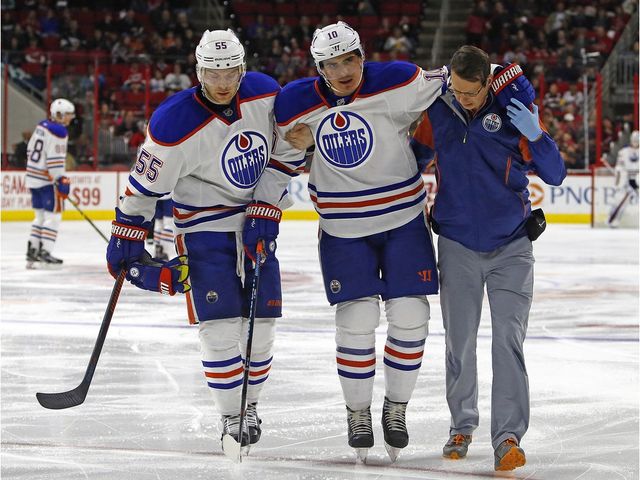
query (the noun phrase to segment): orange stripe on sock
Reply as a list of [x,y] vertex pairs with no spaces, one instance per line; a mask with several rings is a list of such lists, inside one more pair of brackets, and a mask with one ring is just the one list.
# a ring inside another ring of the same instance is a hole
[[347,366],[356,367],[366,367],[370,366],[375,365],[375,358],[369,360],[363,361],[358,361],[348,360],[338,357],[336,359],[338,364]]
[[270,366],[260,371],[251,371],[250,370],[249,375],[253,377],[263,375],[269,372],[269,371],[271,367]]
[[231,371],[225,372],[205,372],[205,376],[209,378],[229,378],[235,376],[243,372],[243,367],[240,367],[236,369]]
[[423,355],[423,351],[421,351],[414,353],[405,353],[397,351],[393,349],[388,346],[385,346],[385,352],[389,354],[398,358],[407,359],[417,359],[422,357]]

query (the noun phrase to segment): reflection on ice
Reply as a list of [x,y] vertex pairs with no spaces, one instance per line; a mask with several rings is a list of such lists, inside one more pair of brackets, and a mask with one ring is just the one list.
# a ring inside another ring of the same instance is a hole
[[[369,453],[368,465],[358,465],[346,442],[346,417],[335,367],[332,309],[325,303],[316,252],[316,224],[311,222],[283,222],[279,248],[284,284],[284,316],[279,323],[272,373],[260,403],[264,435],[241,465],[234,465],[221,454],[219,424],[201,372],[196,329],[188,326],[182,299],[157,296],[125,285],[86,402],[75,409],[47,411],[36,402],[35,391],[56,392],[74,388],[83,377],[114,280],[105,272],[104,241],[83,222],[66,222],[61,227],[56,254],[66,261],[60,271],[29,271],[24,268],[24,253],[29,227],[24,223],[2,224],[2,477],[10,479],[242,479],[462,479],[495,477],[489,436],[490,366],[490,318],[483,318],[478,346],[481,423],[465,461],[443,460],[440,452],[448,434],[448,411],[444,395],[444,340],[437,296],[432,298],[432,319],[421,373],[407,416],[411,442],[392,466],[384,449],[380,424],[383,377],[377,374],[373,410],[376,445]],[[529,463],[507,478],[564,479],[638,479],[638,232],[552,225],[535,245],[537,280],[526,350],[531,391],[531,426],[522,443]],[[383,326],[380,330],[378,352],[384,349]],[[107,223],[97,223],[107,232]]]

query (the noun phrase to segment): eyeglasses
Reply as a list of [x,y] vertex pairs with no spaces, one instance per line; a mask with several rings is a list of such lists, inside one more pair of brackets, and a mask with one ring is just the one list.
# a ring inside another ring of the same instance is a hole
[[456,96],[459,97],[467,97],[472,98],[478,96],[485,87],[485,85],[483,85],[475,92],[464,92],[457,90],[450,86],[448,89],[450,91]]

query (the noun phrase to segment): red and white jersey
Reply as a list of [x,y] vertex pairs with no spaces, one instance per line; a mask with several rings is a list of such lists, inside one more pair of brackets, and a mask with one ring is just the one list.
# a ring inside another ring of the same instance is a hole
[[139,152],[137,161],[130,174],[125,194],[122,200],[121,210],[128,215],[143,215],[146,221],[153,218],[157,199],[171,193],[176,234],[204,231],[240,231],[243,227],[246,206],[252,200],[255,186],[268,162],[273,143],[274,118],[273,113],[275,97],[280,88],[274,80],[262,73],[248,72],[242,82],[239,90],[229,106],[215,105],[207,100],[199,86],[182,91],[170,97],[160,105],[150,120],[146,139]]
[[43,120],[36,127],[28,143],[27,150],[26,183],[27,188],[40,188],[48,185],[52,185],[58,177],[65,174],[65,163],[67,151],[68,135],[66,127],[61,124],[48,120]]
[[304,165],[304,153],[294,148],[284,140],[285,133],[296,124],[303,123],[309,125],[315,140],[315,150],[310,169],[309,190],[311,198],[320,217],[320,228],[333,236],[355,238],[390,230],[407,223],[424,210],[426,193],[415,157],[410,147],[409,128],[443,91],[447,74],[443,69],[424,71],[414,64],[403,62],[377,63],[369,62],[364,65],[363,79],[357,91],[348,98],[334,97],[319,77],[303,79],[287,84],[278,96],[276,103],[277,140],[271,160],[256,189],[255,198],[273,204],[292,176],[296,176]]

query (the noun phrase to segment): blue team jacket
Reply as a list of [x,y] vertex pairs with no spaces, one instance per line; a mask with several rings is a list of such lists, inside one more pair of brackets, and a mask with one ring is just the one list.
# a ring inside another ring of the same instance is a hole
[[469,118],[451,93],[447,92],[428,108],[411,141],[418,159],[434,159],[438,189],[432,212],[433,218],[439,226],[439,234],[475,251],[488,252],[525,235],[524,225],[531,212],[531,204],[529,198],[527,172],[533,171],[547,184],[560,185],[567,174],[563,160],[554,141],[544,130],[541,138],[531,143],[511,124],[506,111],[496,102],[491,94],[487,103],[473,118]]

